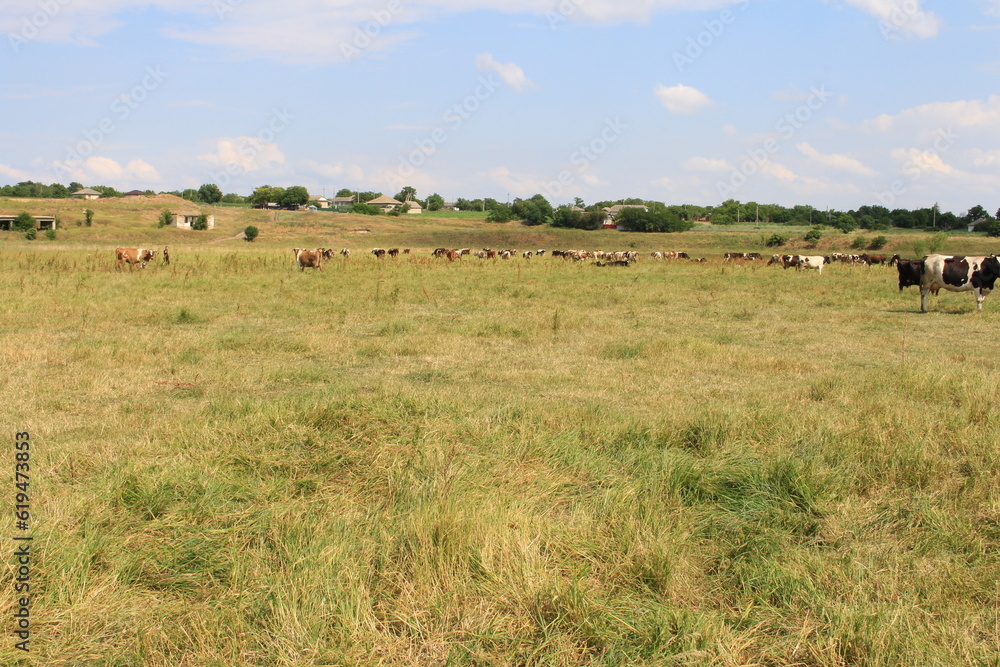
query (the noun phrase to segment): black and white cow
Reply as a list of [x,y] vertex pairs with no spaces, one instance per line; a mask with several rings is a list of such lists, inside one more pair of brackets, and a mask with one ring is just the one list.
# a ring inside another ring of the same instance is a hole
[[[955,292],[972,291],[976,299],[977,311],[981,312],[984,299],[994,288],[995,281],[1000,277],[1000,260],[995,256],[950,256],[933,254],[923,258],[923,268],[920,281],[921,297],[921,312],[928,312],[927,297],[930,293],[937,294],[941,288]],[[908,263],[899,260],[898,267],[900,274],[900,290],[904,285],[903,266]]]

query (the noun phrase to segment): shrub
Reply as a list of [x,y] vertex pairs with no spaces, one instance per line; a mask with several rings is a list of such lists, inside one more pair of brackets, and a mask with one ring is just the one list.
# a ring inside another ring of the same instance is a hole
[[37,230],[33,228],[24,232],[24,235],[27,240],[35,240],[37,235]]
[[865,248],[868,242],[863,236],[857,236],[853,241],[851,245],[851,249],[861,249]]
[[788,241],[788,236],[784,234],[775,233],[764,243],[768,247],[777,247],[784,246]]
[[34,217],[28,212],[21,212],[16,217],[13,223],[12,228],[16,231],[22,231],[26,232],[30,230],[34,230],[36,227],[36,222]]
[[206,214],[202,213],[195,220],[192,224],[192,229],[202,231],[208,229],[208,220]]
[[868,250],[879,250],[883,248],[888,242],[888,237],[881,235],[874,238],[868,246]]
[[92,226],[94,215],[94,211],[90,209],[85,209],[84,213],[85,215],[85,225],[88,227]]
[[943,247],[944,243],[948,239],[948,235],[945,231],[936,233],[928,240],[927,247],[931,254],[940,252]]
[[168,226],[172,224],[173,216],[171,212],[167,209],[163,209],[160,214],[158,220],[158,228],[162,228]]
[[486,217],[487,222],[503,223],[508,222],[514,218],[514,214],[511,206],[504,204],[499,204],[489,212]]
[[256,239],[259,234],[259,231],[257,227],[251,225],[246,227],[244,231],[244,236],[246,241],[252,242]]
[[816,246],[822,237],[822,232],[818,228],[814,228],[807,232],[804,237],[804,241],[812,247]]
[[350,211],[352,213],[368,215],[378,215],[382,212],[379,207],[372,205],[359,203],[351,206]]
[[1000,219],[998,219],[990,222],[986,225],[982,227],[985,231],[988,236],[995,237],[1000,237]]
[[56,239],[56,231],[53,229],[47,229],[45,233],[46,238],[51,241]]

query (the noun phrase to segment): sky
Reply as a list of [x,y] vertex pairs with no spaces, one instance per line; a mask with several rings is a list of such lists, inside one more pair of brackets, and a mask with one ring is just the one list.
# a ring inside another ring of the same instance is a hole
[[215,183],[224,191],[247,195],[256,187],[301,185],[331,198],[340,188],[394,194],[409,184],[422,196],[511,199],[541,194],[555,204],[639,197],[674,204],[716,205],[727,199],[844,210],[870,204],[909,209],[934,205],[961,214],[974,205],[1000,208],[1000,0],[302,0],[4,0],[0,15],[0,184],[28,180],[168,191]]

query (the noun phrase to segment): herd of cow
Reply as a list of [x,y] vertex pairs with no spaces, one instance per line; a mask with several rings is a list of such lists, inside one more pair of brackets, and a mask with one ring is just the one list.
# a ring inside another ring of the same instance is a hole
[[[852,255],[833,252],[830,256],[777,254],[771,256],[768,265],[780,264],[784,268],[811,269],[821,273],[824,266],[834,262],[853,264],[897,266],[900,291],[909,286],[919,286],[921,294],[921,312],[928,312],[927,297],[930,293],[937,295],[940,289],[956,292],[973,291],[978,311],[982,311],[982,303],[1000,277],[1000,259],[996,256],[951,256],[936,254],[929,255],[920,260],[904,260],[899,255],[871,254]],[[539,250],[519,253],[525,259],[546,255],[577,261],[593,259],[596,266],[628,266],[639,259],[637,251],[619,251],[613,252],[570,250]],[[339,254],[347,260],[352,252],[345,247],[338,252],[327,248],[306,249],[293,248],[296,264],[303,271],[307,268],[322,269],[322,262]],[[454,261],[470,253],[481,259],[509,259],[518,255],[517,251],[512,249],[496,250],[485,248],[474,253],[468,248],[456,249],[438,248],[431,252],[436,257]],[[116,249],[116,263],[144,268],[158,254],[154,249],[120,247]],[[748,261],[761,261],[765,258],[759,253],[727,252],[723,254],[723,262]],[[687,259],[694,262],[705,262],[705,258],[691,259],[687,252],[657,251],[649,254],[654,260],[675,259]],[[371,252],[376,258],[395,257],[401,254],[410,254],[410,249],[392,249],[374,248]],[[165,264],[170,264],[169,247],[164,247],[162,255]]]

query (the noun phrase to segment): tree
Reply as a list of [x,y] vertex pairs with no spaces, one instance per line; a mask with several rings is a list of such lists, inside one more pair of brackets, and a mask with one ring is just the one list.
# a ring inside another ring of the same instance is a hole
[[245,228],[244,232],[244,236],[245,240],[249,242],[253,242],[259,235],[259,231],[257,227],[250,225]]
[[603,212],[582,212],[575,210],[568,206],[560,206],[554,212],[551,226],[556,227],[590,230],[595,230],[600,229],[606,216]]
[[361,203],[351,205],[349,212],[358,214],[371,215],[377,215],[381,214],[381,209],[377,206]]
[[210,204],[218,203],[222,199],[223,195],[219,187],[214,184],[203,184],[198,191],[198,195],[201,201]]
[[269,203],[277,203],[278,197],[283,194],[283,190],[268,185],[264,185],[255,189],[248,199],[251,204],[255,206],[265,207]]
[[163,209],[158,219],[158,227],[160,228],[171,225],[173,220],[173,216],[172,212],[166,209]]
[[881,235],[872,239],[872,240],[868,246],[868,250],[879,250],[883,248],[888,243],[888,239],[885,235]]
[[656,203],[648,211],[641,208],[633,207],[621,209],[615,217],[616,224],[626,231],[649,232],[673,232],[686,231],[695,226],[693,222],[680,219],[679,215],[674,211],[667,210],[663,205]]
[[194,222],[192,224],[190,229],[195,230],[203,231],[208,229],[208,218],[206,214],[202,213],[203,214],[198,215]]
[[396,194],[393,198],[401,202],[404,202],[410,200],[415,199],[417,195],[416,189],[411,186],[404,186],[400,192]]
[[810,231],[806,233],[803,240],[811,246],[809,247],[816,247],[816,246],[822,237],[821,227],[813,227]]
[[511,207],[514,216],[521,219],[522,224],[532,226],[544,224],[552,221],[553,213],[553,209],[550,203],[541,194],[537,194],[528,200],[516,199]]
[[342,188],[336,193],[335,197],[353,197],[356,193],[348,188]]
[[230,204],[241,204],[245,201],[244,197],[234,193],[227,193],[220,199],[221,203]]
[[439,193],[434,193],[428,197],[426,202],[427,206],[427,210],[431,211],[435,211],[440,210],[444,207],[445,202],[443,197]]
[[93,222],[94,216],[94,211],[88,208],[84,210],[85,220],[85,224],[87,227],[91,227]]
[[515,218],[515,215],[511,206],[506,204],[499,204],[489,212],[486,217],[486,222],[506,223]]
[[34,230],[37,226],[35,218],[29,212],[21,212],[16,217],[12,225],[12,230],[26,232],[30,230]]
[[309,194],[307,189],[302,186],[291,186],[285,190],[280,198],[279,203],[284,207],[289,208],[297,206],[303,206],[309,201]]
[[847,213],[843,213],[836,218],[833,225],[842,232],[846,234],[858,229],[858,225],[854,217]]
[[181,196],[183,199],[194,202],[201,202],[199,191],[190,188],[182,191]]

